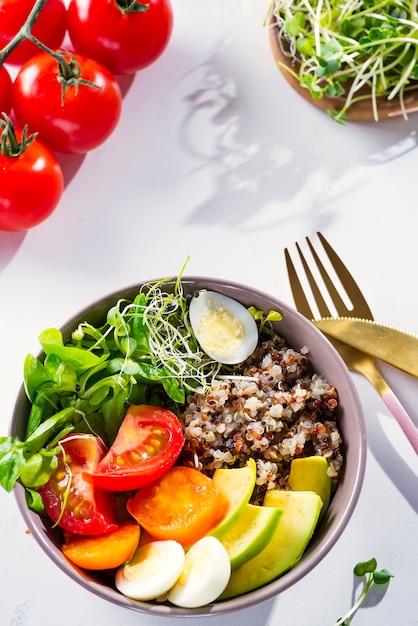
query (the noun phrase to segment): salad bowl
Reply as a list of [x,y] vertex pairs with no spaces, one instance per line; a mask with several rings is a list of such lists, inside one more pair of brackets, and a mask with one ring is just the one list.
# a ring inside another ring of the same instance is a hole
[[[63,572],[91,593],[120,607],[157,616],[178,617],[219,615],[244,609],[272,598],[282,593],[310,572],[329,553],[344,531],[355,509],[362,485],[366,459],[366,444],[364,419],[360,402],[350,374],[341,358],[332,345],[319,330],[291,307],[274,297],[249,286],[212,278],[191,276],[181,278],[181,284],[185,294],[192,294],[201,289],[214,291],[234,299],[246,307],[253,307],[264,312],[279,311],[282,316],[281,321],[273,322],[274,328],[286,341],[286,345],[298,350],[303,346],[308,346],[310,363],[313,370],[325,376],[338,391],[338,422],[343,441],[344,464],[338,486],[329,505],[302,557],[294,567],[275,580],[253,591],[225,600],[218,600],[198,608],[183,608],[164,602],[134,600],[121,594],[115,587],[113,578],[106,573],[83,570],[73,565],[64,557],[61,548],[63,542],[62,531],[53,525],[51,520],[30,510],[27,505],[23,486],[19,483],[15,484],[14,493],[18,506],[31,534],[44,552]],[[64,341],[68,339],[81,322],[87,321],[97,327],[105,323],[107,312],[121,299],[133,300],[145,282],[112,293],[89,305],[66,322],[61,329]],[[17,398],[11,421],[9,434],[20,439],[24,437],[30,406],[23,384]],[[176,286],[176,278],[164,283],[164,290],[170,293]]]

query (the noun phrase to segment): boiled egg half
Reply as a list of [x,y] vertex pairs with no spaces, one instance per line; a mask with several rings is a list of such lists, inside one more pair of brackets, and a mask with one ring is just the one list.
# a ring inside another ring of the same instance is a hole
[[236,364],[242,362],[254,352],[258,342],[258,329],[255,321],[251,314],[242,304],[231,298],[220,293],[207,290],[200,290],[195,293],[190,303],[189,312],[192,329],[203,351],[212,359],[223,364]]

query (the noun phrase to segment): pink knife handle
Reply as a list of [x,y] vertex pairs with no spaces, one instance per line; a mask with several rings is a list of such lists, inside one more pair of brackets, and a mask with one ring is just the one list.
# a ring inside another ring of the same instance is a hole
[[398,399],[392,391],[390,391],[385,393],[381,396],[386,405],[393,415],[402,429],[415,451],[418,455],[418,430],[408,414]]

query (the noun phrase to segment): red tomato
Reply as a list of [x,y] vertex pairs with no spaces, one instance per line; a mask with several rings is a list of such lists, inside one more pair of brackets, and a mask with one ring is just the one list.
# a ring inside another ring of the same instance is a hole
[[107,67],[115,74],[126,74],[133,73],[150,65],[160,56],[167,46],[172,32],[173,22],[172,8],[169,0],[137,0],[138,5],[145,4],[149,5],[146,11],[126,11],[127,6],[131,3],[126,0],[71,0],[68,10],[68,32],[75,50],[97,60]]
[[10,76],[8,72],[4,66],[0,66],[0,113],[4,113],[8,114],[11,110],[12,98],[12,81]]
[[[61,46],[66,32],[66,8],[63,0],[47,0],[32,30],[33,35],[49,48],[55,50]],[[0,48],[4,47],[18,32],[25,22],[34,5],[34,0],[0,0]],[[39,53],[40,48],[26,39],[7,57],[7,62],[15,64],[21,64],[34,55]]]
[[47,512],[51,519],[61,527],[71,533],[86,535],[96,535],[117,530],[115,518],[114,498],[112,494],[96,488],[84,480],[83,475],[84,471],[93,471],[107,450],[100,438],[87,434],[72,434],[63,438],[60,442],[63,452],[59,457],[58,468],[46,484],[39,488],[40,493]]
[[0,129],[0,137],[3,143],[8,133],[9,137],[0,152],[0,169],[2,173],[0,189],[0,230],[7,231],[15,231],[26,230],[37,225],[46,219],[56,207],[62,195],[64,183],[62,170],[55,155],[36,138],[22,153],[15,156],[8,156],[7,151],[13,152],[13,144],[20,144],[22,137],[22,131],[6,125]]
[[161,476],[172,466],[179,456],[184,442],[183,428],[177,417],[170,411],[163,408],[145,405],[130,407],[122,423],[115,440],[107,454],[100,462],[94,472],[84,477],[95,485],[107,490],[118,491],[127,491],[139,488],[155,480]]
[[[122,98],[120,88],[114,76],[104,67],[95,61],[79,55],[66,52],[64,56],[67,63],[74,64],[74,72],[79,71],[79,78],[67,84],[64,94],[58,62],[49,53],[42,53],[30,59],[20,68],[13,85],[13,106],[16,117],[22,125],[27,124],[39,133],[40,139],[54,151],[69,153],[84,153],[95,148],[104,142],[114,130],[121,115]],[[85,84],[85,80],[92,84]]]
[[130,513],[145,530],[154,538],[158,540],[174,540],[186,547],[196,542],[210,531],[225,516],[226,504],[224,499],[213,480],[199,471],[190,467],[174,466],[169,470],[157,481],[139,490],[134,497],[128,500],[127,508]]

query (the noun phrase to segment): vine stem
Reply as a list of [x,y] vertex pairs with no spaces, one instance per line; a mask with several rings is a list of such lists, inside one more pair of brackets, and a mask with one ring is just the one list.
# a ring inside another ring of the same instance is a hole
[[[25,22],[21,28],[11,40],[0,52],[0,67],[3,65],[7,58],[20,43],[26,39],[29,39],[39,47],[43,49],[46,48],[32,35],[31,31],[45,5],[48,0],[35,0],[34,5]],[[46,50],[55,57],[55,55],[48,49]]]
[[0,67],[4,64],[7,58],[22,41],[28,40],[35,44],[39,49],[48,54],[58,62],[60,70],[60,81],[62,84],[62,98],[64,99],[65,95],[65,91],[69,84],[75,84],[77,88],[80,83],[88,85],[92,87],[98,87],[94,84],[79,77],[81,68],[74,60],[73,55],[70,54],[69,62],[61,51],[53,51],[32,34],[32,29],[48,0],[35,0],[33,7],[25,22],[17,33],[10,41],[0,52]]

